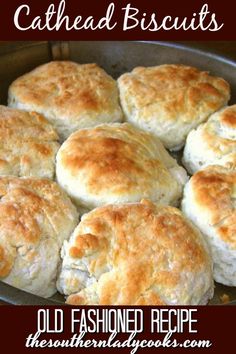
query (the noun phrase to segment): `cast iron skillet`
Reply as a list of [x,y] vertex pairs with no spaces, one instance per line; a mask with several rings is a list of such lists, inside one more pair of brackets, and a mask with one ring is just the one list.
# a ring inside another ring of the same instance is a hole
[[[218,55],[184,46],[173,43],[161,42],[95,42],[91,41],[83,42],[48,42],[3,42],[0,46],[0,104],[7,104],[7,91],[11,82],[21,75],[31,70],[37,66],[51,60],[66,60],[68,59],[82,63],[96,62],[115,78],[121,74],[132,69],[137,66],[148,66],[172,63],[178,63],[195,66],[203,70],[209,71],[226,79],[231,84],[231,104],[236,102],[236,62]],[[25,292],[8,285],[0,281],[0,299],[10,304],[27,305],[57,305],[65,303],[63,297],[57,294],[52,299],[45,299]],[[211,303],[214,304],[222,304],[220,297],[224,294],[229,295],[230,301],[229,305],[236,305],[236,288],[231,288],[216,284],[215,295]]]

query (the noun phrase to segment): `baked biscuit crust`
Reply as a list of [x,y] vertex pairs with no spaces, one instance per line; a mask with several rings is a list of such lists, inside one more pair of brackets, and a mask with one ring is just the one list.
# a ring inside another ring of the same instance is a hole
[[206,303],[213,294],[212,263],[205,243],[200,233],[181,213],[178,209],[171,207],[156,206],[149,201],[142,201],[141,203],[114,205],[109,205],[98,208],[83,216],[81,222],[75,230],[70,240],[64,244],[62,270],[58,280],[58,289],[69,296],[66,303],[76,305],[173,305],[197,304]]
[[183,156],[183,164],[191,174],[209,165],[220,165],[232,169],[236,169],[236,105],[232,105],[212,115],[208,121],[189,133],[186,143]]
[[17,110],[4,106],[0,106],[0,175],[29,176],[49,178],[54,178],[55,166],[55,159],[56,153],[59,148],[58,142],[59,138],[56,132],[48,121],[42,116],[34,112],[28,112]]
[[68,61],[54,61],[38,67],[32,71],[20,77],[13,82],[9,89],[9,105],[13,107],[37,112],[42,114],[54,125],[62,139],[67,138],[70,134],[78,129],[98,125],[102,123],[121,121],[123,115],[118,100],[118,91],[116,83],[105,71],[95,64],[79,64]]
[[163,146],[159,139],[128,124],[120,124],[116,124],[104,125],[91,129],[80,130],[71,135],[63,144],[57,153],[56,172],[58,182],[67,192],[80,208],[90,210],[95,207],[109,203],[130,202],[134,202],[139,201],[143,198],[147,198],[167,204],[172,203],[176,204],[181,196],[182,190],[182,185],[186,182],[187,178],[186,172],[182,167],[178,166],[176,162],[168,153]]
[[137,67],[130,73],[123,74],[118,80],[121,104],[124,111],[126,120],[145,130],[150,131],[161,139],[165,147],[172,150],[179,150],[183,147],[187,134],[194,128],[207,119],[209,115],[226,105],[230,97],[230,89],[228,83],[221,78],[212,76],[206,72],[200,71],[196,68],[182,65],[161,65],[152,67]]
[[205,235],[207,240],[211,247],[214,263],[214,274],[215,280],[226,285],[232,286],[236,286],[236,214],[235,210],[236,188],[236,171],[230,170],[220,166],[210,166],[197,172],[190,180],[185,187],[182,208],[184,212],[196,225]]
[[11,285],[43,297],[48,297],[52,295],[56,292],[56,280],[57,272],[60,260],[60,249],[64,240],[68,238],[76,225],[78,221],[77,211],[69,199],[56,183],[46,179],[28,178],[0,177],[0,276],[1,280]]

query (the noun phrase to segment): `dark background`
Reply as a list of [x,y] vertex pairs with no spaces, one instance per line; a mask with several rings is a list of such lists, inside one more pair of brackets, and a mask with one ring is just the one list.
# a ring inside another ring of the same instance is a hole
[[[95,31],[82,29],[83,30],[73,30],[67,31],[63,25],[58,32],[54,30],[49,32],[46,28],[42,30],[31,30],[21,31],[14,26],[14,15],[17,9],[20,5],[25,4],[30,6],[30,14],[26,17],[23,12],[20,16],[20,24],[25,27],[28,27],[36,16],[40,16],[43,25],[45,22],[45,13],[50,5],[54,3],[57,12],[60,0],[46,0],[42,1],[24,0],[2,0],[0,14],[0,40],[7,40],[95,40],[166,40],[170,41],[177,40],[236,40],[234,3],[230,0],[219,1],[213,0],[178,0],[178,3],[171,0],[150,0],[146,1],[140,0],[88,0],[84,1],[80,0],[66,0],[66,7],[63,16],[68,15],[72,24],[76,16],[81,15],[83,19],[93,15],[95,22],[105,15],[108,6],[112,1],[115,5],[115,10],[112,23],[117,22],[117,26],[113,30],[109,31],[105,29]],[[169,15],[173,19],[179,17],[179,24],[186,16],[189,23],[193,17],[193,13],[196,13],[197,23],[199,23],[199,12],[204,4],[208,4],[209,14],[205,17],[204,24],[205,28],[209,24],[211,16],[214,12],[216,20],[219,25],[224,23],[224,26],[218,31],[200,30],[202,29],[184,31],[183,29],[176,30],[142,31],[140,25],[132,29],[125,32],[123,30],[124,11],[122,9],[129,3],[140,10],[137,18],[141,21],[143,13],[147,14],[148,20],[153,12],[156,14],[156,20],[160,26],[164,17]],[[55,19],[57,15],[53,19],[53,25]]]

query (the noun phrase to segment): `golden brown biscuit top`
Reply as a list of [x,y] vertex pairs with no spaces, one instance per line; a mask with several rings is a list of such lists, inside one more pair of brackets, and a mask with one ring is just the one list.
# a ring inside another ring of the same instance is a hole
[[167,185],[175,182],[168,169],[177,165],[165,150],[161,143],[151,135],[141,131],[126,123],[124,124],[110,124],[102,125],[92,129],[88,129],[80,130],[72,134],[62,146],[57,157],[58,162],[64,169],[65,173],[69,173],[72,179],[77,176],[81,182],[85,183],[88,193],[98,194],[101,193],[114,193],[121,195],[128,192],[132,193],[133,188],[149,193],[158,182],[161,185]]
[[55,110],[54,113],[59,112],[64,118],[72,116],[77,112],[94,111],[98,112],[108,109],[114,104],[112,96],[116,88],[116,83],[105,71],[95,64],[79,64],[68,61],[54,61],[38,67],[32,71],[20,77],[14,81],[10,88],[11,95],[15,96],[20,102],[29,103],[33,106],[50,110]]
[[221,166],[210,166],[196,173],[191,179],[192,190],[194,201],[208,221],[211,226],[215,227],[222,240],[229,244],[234,248],[236,248],[236,213],[235,209],[236,191],[236,171],[229,170]]
[[[69,255],[76,261],[82,259],[83,264],[87,264],[87,270],[91,277],[95,276],[98,280],[96,292],[99,299],[99,304],[132,304],[143,305],[148,304],[159,305],[165,303],[158,294],[172,293],[181,282],[181,275],[183,271],[187,274],[201,272],[204,267],[210,267],[209,257],[203,245],[198,233],[183,216],[178,209],[171,207],[156,206],[148,201],[135,204],[111,205],[98,208],[83,216],[81,222],[75,231],[73,242],[70,246]],[[78,294],[69,296],[67,302],[71,304],[85,304],[87,300],[83,296],[83,290]],[[183,289],[183,297],[187,296],[188,289]]]
[[0,140],[8,140],[12,138],[21,140],[25,139],[30,138],[43,141],[55,141],[59,139],[58,135],[50,123],[41,115],[35,112],[30,112],[22,111],[4,106],[0,105]]
[[233,163],[233,166],[236,165],[236,105],[233,105],[213,114],[209,120],[199,128],[202,134],[202,138],[207,145],[210,150],[215,152],[218,156],[223,156],[230,153],[235,154],[235,157],[231,156],[231,163]]
[[230,91],[229,84],[222,78],[212,76],[206,72],[200,71],[196,68],[182,65],[162,65],[151,67],[137,67],[130,73],[126,73],[119,78],[120,85],[126,88],[130,98],[130,104],[134,105],[136,109],[141,109],[149,106],[153,104],[160,104],[165,115],[166,120],[172,120],[177,118],[186,122],[189,122],[196,119],[196,112],[202,113],[208,111],[211,113],[218,109],[228,101],[230,96]]
[[223,110],[221,114],[219,119],[222,124],[229,128],[236,129],[236,105],[232,105]]
[[15,259],[17,256],[17,252],[26,253],[30,249],[36,247],[42,237],[46,238],[49,237],[57,239],[62,237],[63,233],[65,219],[75,217],[76,211],[70,201],[61,190],[56,183],[46,179],[28,178],[0,177],[0,277],[6,277],[10,272],[14,264]]
[[57,141],[59,138],[52,126],[43,116],[34,112],[27,112],[11,108],[4,106],[0,106],[0,175],[29,176],[33,176],[53,178],[55,162],[54,162],[56,153],[59,148],[59,145]]

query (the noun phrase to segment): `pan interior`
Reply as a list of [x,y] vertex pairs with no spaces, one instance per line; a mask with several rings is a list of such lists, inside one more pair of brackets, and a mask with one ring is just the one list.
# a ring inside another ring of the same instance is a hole
[[[236,68],[236,63],[226,58],[209,53],[174,44],[176,43],[154,42],[102,42],[84,41],[86,42],[60,42],[56,43],[44,42],[10,42],[3,43],[0,47],[0,76],[1,80],[0,91],[0,104],[7,104],[7,93],[9,85],[18,77],[39,65],[54,59],[69,59],[81,63],[88,63],[95,62],[105,69],[110,75],[116,78],[121,74],[132,69],[137,66],[149,66],[172,63],[178,63],[195,66],[202,70],[208,71],[212,74],[221,76],[229,82],[231,86],[231,104],[236,102],[236,75],[234,75]],[[210,303],[215,304],[229,303],[236,304],[236,287],[227,287],[219,284],[215,284],[215,294]],[[25,293],[17,290],[17,296],[9,298],[9,302],[15,304],[23,304],[27,303]],[[59,302],[64,304],[64,298],[60,294],[56,294],[50,299],[55,300],[55,304]],[[45,304],[45,300],[35,299],[34,295],[28,294],[32,299],[32,303],[40,305]],[[7,301],[6,289],[7,285],[4,284],[4,297],[1,293],[1,282],[0,285],[0,297]],[[180,154],[176,158],[180,160]]]

